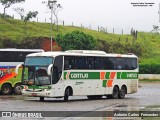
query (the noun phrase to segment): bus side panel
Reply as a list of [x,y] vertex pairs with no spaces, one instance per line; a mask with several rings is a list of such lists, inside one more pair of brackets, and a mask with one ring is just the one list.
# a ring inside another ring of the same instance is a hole
[[15,77],[11,79],[12,83],[12,87],[14,87],[17,83],[21,83],[22,71],[22,67],[18,69],[18,73]]
[[73,94],[76,95],[86,95],[86,81],[84,80],[70,80],[74,87],[73,88]]
[[73,87],[73,95],[78,95],[76,96],[81,95],[104,95],[106,90],[106,88],[102,86],[102,81],[100,80],[89,80],[85,79],[87,80],[67,80],[71,82],[69,82]]
[[95,95],[96,93],[96,88],[95,90],[96,86],[96,80],[87,80],[85,81],[86,85],[86,95]]
[[106,92],[106,87],[103,87],[102,81],[103,82],[102,80],[95,80],[95,87],[96,93],[94,94],[99,95],[104,95]]
[[1,67],[0,72],[0,89],[1,87],[4,83],[10,83],[12,86],[13,88],[16,83],[20,83],[21,82],[21,78],[22,68],[19,69],[19,73],[20,74],[16,75],[15,70],[15,68],[4,68],[2,69]]
[[129,94],[136,93],[138,90],[138,80],[133,80],[135,79],[131,80],[130,81],[130,85],[128,85],[128,89],[127,93]]
[[52,90],[51,97],[60,97],[64,96],[64,89],[65,87],[64,82],[58,82],[57,84],[53,84],[52,86]]

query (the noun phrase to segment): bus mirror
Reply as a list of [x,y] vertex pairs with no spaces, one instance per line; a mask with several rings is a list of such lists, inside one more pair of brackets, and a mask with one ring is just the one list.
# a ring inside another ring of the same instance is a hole
[[21,66],[23,66],[23,64],[18,64],[15,69],[15,73],[18,74],[18,71]]
[[48,67],[47,74],[50,75],[51,75],[51,69],[53,66],[53,64],[50,64]]

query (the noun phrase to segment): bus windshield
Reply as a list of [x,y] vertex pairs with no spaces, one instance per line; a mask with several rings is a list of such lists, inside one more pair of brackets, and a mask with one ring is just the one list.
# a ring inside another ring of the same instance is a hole
[[49,65],[53,63],[53,58],[49,57],[30,57],[26,58],[24,65],[22,77],[22,84],[33,85],[49,85],[51,84],[51,80],[49,75],[48,77],[47,70]]

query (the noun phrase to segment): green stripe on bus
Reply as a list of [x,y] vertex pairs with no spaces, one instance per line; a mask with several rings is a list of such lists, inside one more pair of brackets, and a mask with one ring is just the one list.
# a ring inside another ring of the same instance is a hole
[[110,79],[110,72],[106,72],[105,79]]
[[[77,79],[75,80],[80,79],[78,80],[83,79],[81,80],[86,79],[100,79],[100,72],[69,72],[71,73],[67,72],[69,73],[65,72],[64,73],[64,80],[69,79],[73,80],[75,79]],[[69,76],[68,77],[68,75],[69,75]]]
[[[51,86],[27,86],[27,89],[51,89]],[[22,85],[21,88],[24,89],[26,87]]]
[[138,72],[117,72],[117,79],[138,79]]
[[[100,76],[100,72],[64,72],[64,80],[70,79],[71,80],[75,80],[79,79],[77,80],[93,79],[94,81],[94,79],[98,79],[102,78]],[[116,72],[117,74],[115,79],[138,79],[138,72]],[[105,77],[105,79],[111,79],[110,76],[111,72],[106,72]]]
[[104,87],[108,86],[105,84],[107,84],[107,80],[103,80],[102,85]]

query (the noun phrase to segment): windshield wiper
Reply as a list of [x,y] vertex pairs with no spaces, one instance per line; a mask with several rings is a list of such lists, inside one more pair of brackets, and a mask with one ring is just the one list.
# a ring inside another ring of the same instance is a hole
[[[41,85],[42,85],[39,79],[35,77],[35,83],[37,79],[38,82],[40,86]],[[36,83],[35,84],[36,86]]]

